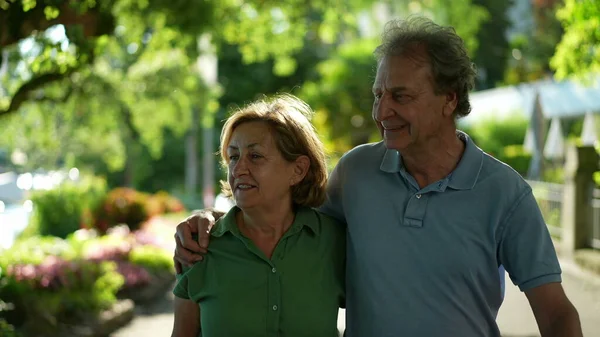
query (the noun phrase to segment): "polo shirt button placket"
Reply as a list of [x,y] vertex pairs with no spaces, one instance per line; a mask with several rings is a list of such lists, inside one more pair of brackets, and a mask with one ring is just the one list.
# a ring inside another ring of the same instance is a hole
[[422,195],[420,194],[416,194],[416,198],[419,199],[420,199]]

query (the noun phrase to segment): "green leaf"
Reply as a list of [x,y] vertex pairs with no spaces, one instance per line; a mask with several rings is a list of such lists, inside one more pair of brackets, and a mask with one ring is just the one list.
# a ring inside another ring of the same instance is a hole
[[36,0],[22,0],[23,11],[26,12],[27,12],[32,9],[36,7],[37,3]]
[[57,8],[53,6],[47,6],[44,8],[44,12],[46,19],[47,20],[51,20],[55,19],[59,16],[60,12],[61,11]]

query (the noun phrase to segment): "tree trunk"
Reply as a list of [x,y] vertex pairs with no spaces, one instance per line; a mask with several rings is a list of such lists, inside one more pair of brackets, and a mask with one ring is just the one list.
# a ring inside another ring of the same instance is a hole
[[186,155],[185,178],[185,190],[187,195],[188,195],[192,201],[197,199],[198,173],[199,168],[198,157],[198,139],[200,119],[200,110],[198,107],[194,107],[191,112],[192,116],[192,120],[190,128],[187,134],[185,148]]

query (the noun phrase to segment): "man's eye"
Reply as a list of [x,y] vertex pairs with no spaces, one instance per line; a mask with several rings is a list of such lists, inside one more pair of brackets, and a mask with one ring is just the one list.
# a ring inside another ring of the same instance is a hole
[[257,159],[262,157],[261,155],[257,154],[253,154],[250,156],[254,159]]

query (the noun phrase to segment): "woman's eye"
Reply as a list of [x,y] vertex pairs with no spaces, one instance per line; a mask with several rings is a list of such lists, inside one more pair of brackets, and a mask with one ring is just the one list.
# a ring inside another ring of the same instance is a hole
[[236,160],[238,159],[238,155],[230,155],[229,158],[229,160]]

